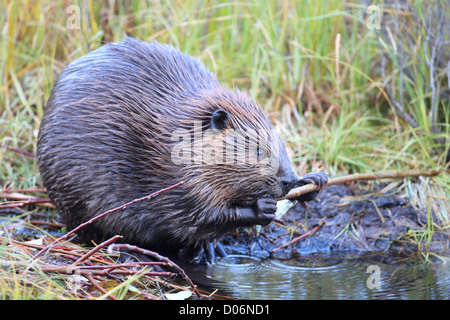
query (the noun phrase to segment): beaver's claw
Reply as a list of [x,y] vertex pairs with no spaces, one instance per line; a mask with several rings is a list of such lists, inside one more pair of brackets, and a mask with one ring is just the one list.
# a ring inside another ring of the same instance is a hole
[[214,243],[212,242],[203,243],[205,245],[185,248],[179,251],[179,258],[185,261],[195,264],[207,264],[214,263],[221,258],[228,256],[224,249],[223,245],[218,241]]
[[298,197],[292,199],[292,200],[296,200],[300,202],[305,202],[314,200],[321,191],[326,188],[326,187],[328,183],[328,176],[327,174],[323,172],[318,172],[320,173],[310,173],[305,176],[297,181],[295,186],[297,187],[309,184],[313,184],[317,185],[317,189],[315,191],[301,195]]

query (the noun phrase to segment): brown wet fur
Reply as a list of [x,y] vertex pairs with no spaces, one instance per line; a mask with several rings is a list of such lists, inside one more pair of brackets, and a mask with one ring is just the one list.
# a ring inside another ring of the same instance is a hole
[[[255,211],[261,198],[276,198],[286,193],[298,178],[291,171],[283,142],[277,134],[270,136],[270,145],[279,151],[280,169],[276,173],[266,176],[261,175],[257,165],[200,163],[175,166],[170,157],[173,147],[180,141],[171,141],[171,135],[174,130],[185,129],[192,133],[194,121],[201,121],[203,130],[211,128],[213,112],[220,109],[229,113],[229,119],[221,124],[227,129],[249,129],[271,133],[273,127],[258,104],[241,91],[224,88],[199,61],[170,47],[156,42],[148,43],[127,37],[123,42],[108,44],[72,62],[57,79],[45,109],[37,144],[37,156],[42,179],[50,197],[69,229],[103,212],[181,181],[185,181],[184,185],[166,192],[151,200],[140,202],[106,216],[82,229],[79,234],[82,240],[99,242],[117,234],[123,235],[122,241],[154,250],[169,251],[204,246],[236,227],[268,222],[271,215],[264,216]],[[288,181],[288,187],[279,185],[283,179]],[[236,208],[245,208],[246,217]]]

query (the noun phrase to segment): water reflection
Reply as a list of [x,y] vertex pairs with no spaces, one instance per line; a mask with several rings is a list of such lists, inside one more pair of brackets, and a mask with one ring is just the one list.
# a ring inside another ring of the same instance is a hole
[[[231,297],[243,299],[280,299],[284,300],[301,299],[430,299],[450,299],[450,271],[447,264],[437,261],[433,263],[425,263],[420,259],[409,259],[377,255],[350,255],[310,256],[287,260],[261,260],[253,257],[243,256],[230,256],[207,268],[207,276],[217,282],[217,287],[223,292]],[[367,272],[369,266],[375,266],[380,273]]]

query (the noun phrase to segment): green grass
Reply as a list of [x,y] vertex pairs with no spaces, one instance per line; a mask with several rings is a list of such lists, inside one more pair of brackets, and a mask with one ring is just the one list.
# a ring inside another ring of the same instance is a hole
[[[37,185],[40,179],[35,159],[4,148],[6,146],[34,153],[41,116],[55,79],[68,63],[107,42],[121,40],[124,34],[130,34],[147,41],[155,40],[173,45],[182,51],[200,58],[222,83],[245,90],[260,103],[286,139],[294,168],[298,174],[324,169],[331,175],[361,172],[437,168],[448,168],[446,157],[450,148],[450,101],[436,100],[433,114],[430,99],[432,92],[427,82],[429,77],[425,54],[426,31],[422,25],[428,14],[422,2],[412,2],[420,19],[408,18],[396,41],[380,46],[374,31],[367,28],[364,20],[365,6],[339,1],[225,1],[128,1],[112,6],[110,1],[72,1],[81,9],[80,28],[69,30],[66,25],[70,15],[64,1],[0,0],[0,165],[0,187],[22,188]],[[412,181],[406,178],[402,187],[413,203],[433,218],[422,235],[421,241],[429,241],[429,234],[437,230],[448,233],[450,222],[450,180],[448,171],[437,177]],[[394,111],[393,103],[387,96],[380,71],[382,50],[386,49],[388,83],[395,98],[403,103],[405,109],[419,126],[413,128]],[[396,54],[401,45],[405,53],[414,53],[407,63],[411,75],[401,74],[399,67],[402,61]],[[442,89],[448,86],[447,74],[442,71],[436,75]],[[403,32],[411,37],[413,46],[402,40]]]
[[[38,300],[53,299],[68,299],[67,290],[62,277],[57,275],[45,273],[40,268],[29,264],[29,260],[30,256],[26,253],[26,248],[24,247],[7,245],[7,241],[12,240],[8,233],[1,231],[0,256],[0,299],[15,300],[27,300],[34,299]],[[0,228],[4,228],[0,223]]]

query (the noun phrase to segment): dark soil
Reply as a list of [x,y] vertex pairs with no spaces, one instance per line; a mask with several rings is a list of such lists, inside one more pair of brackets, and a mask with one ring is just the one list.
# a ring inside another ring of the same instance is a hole
[[[415,209],[406,197],[394,194],[381,194],[373,191],[362,193],[358,190],[354,190],[343,185],[329,186],[320,194],[316,200],[306,203],[304,208],[300,203],[289,210],[279,222],[274,221],[268,226],[258,232],[245,230],[226,236],[223,242],[228,253],[250,254],[264,257],[272,255],[272,250],[313,229],[323,221],[324,225],[319,228],[315,234],[306,237],[293,244],[274,253],[274,257],[284,259],[306,254],[340,252],[374,252],[411,253],[420,250],[443,250],[448,249],[448,236],[435,231],[429,245],[426,233],[427,227],[427,213]],[[379,185],[375,189],[380,191],[384,185]]]

